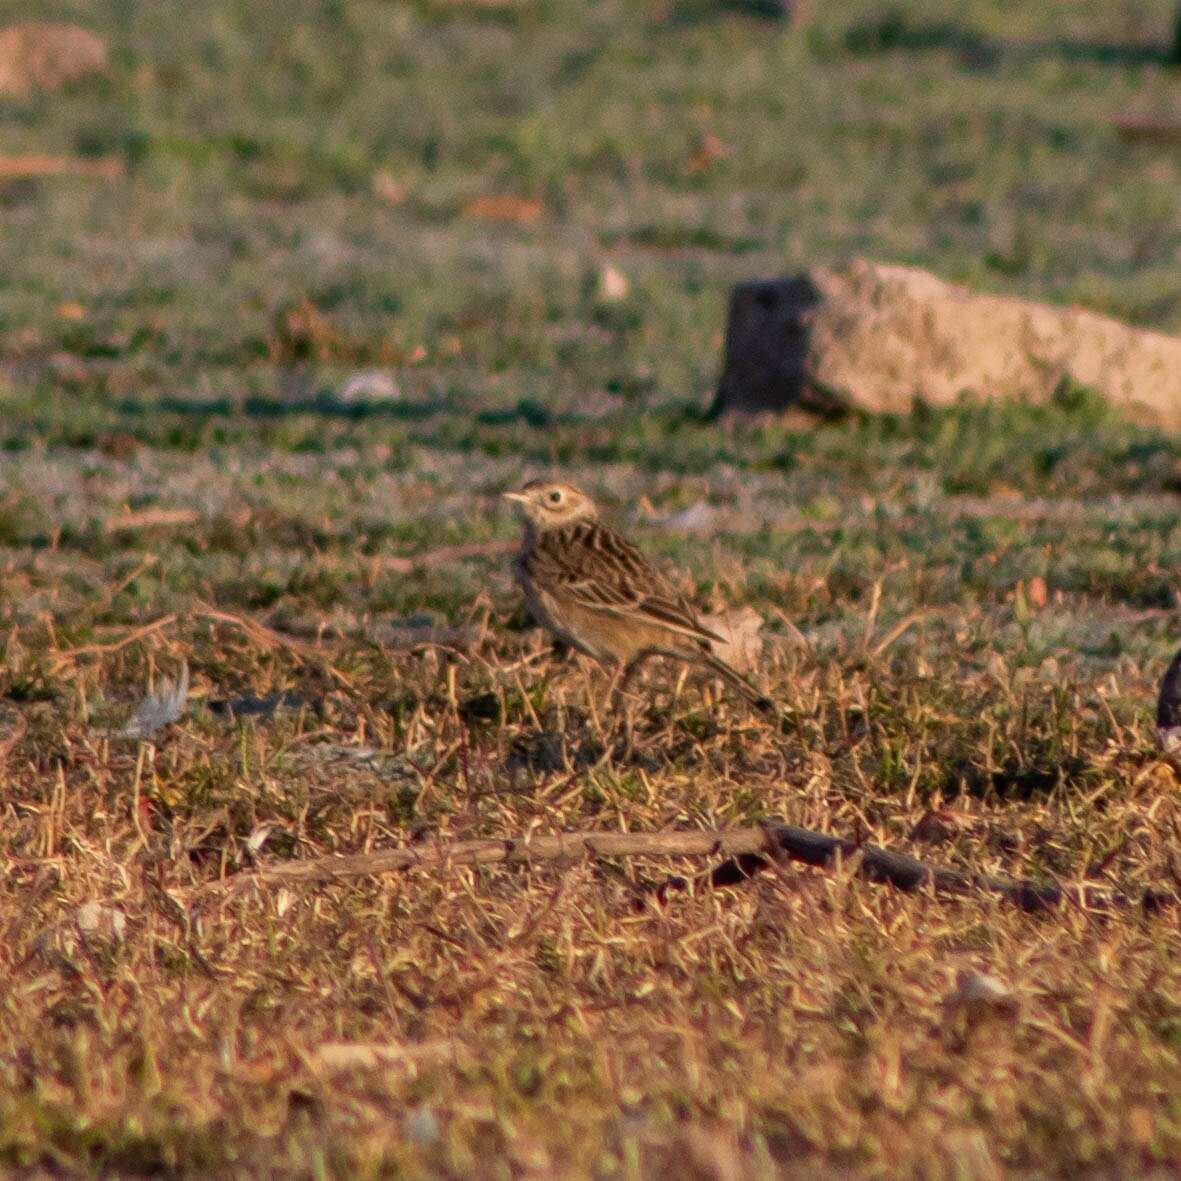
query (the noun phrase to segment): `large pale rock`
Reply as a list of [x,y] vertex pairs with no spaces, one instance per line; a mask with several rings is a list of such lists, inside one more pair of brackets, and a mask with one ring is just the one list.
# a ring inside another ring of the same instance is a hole
[[36,90],[54,90],[106,70],[108,62],[107,44],[104,39],[76,25],[60,22],[26,21],[0,28],[0,94],[24,96]]
[[1181,430],[1181,339],[1134,328],[1082,309],[1057,307],[973,292],[916,269],[857,260],[840,269],[817,268],[804,276],[739,283],[732,294],[725,361],[715,408],[722,413],[779,411],[798,406],[823,412],[849,408],[886,413],[907,413],[917,400],[935,406],[952,404],[965,392],[983,398],[1022,398],[1036,403],[1051,398],[1064,382],[1092,388],[1130,417],[1172,430]]

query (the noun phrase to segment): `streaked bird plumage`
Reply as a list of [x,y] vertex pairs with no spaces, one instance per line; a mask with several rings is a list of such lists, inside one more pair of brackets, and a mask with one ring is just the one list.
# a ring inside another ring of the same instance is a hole
[[697,611],[647,560],[637,548],[600,520],[596,505],[584,492],[567,483],[535,480],[504,496],[517,504],[525,524],[522,547],[515,564],[516,577],[536,621],[570,645],[602,663],[627,666],[649,654],[663,654],[705,666],[724,679],[760,710],[770,710],[770,704],[742,675],[711,653],[711,644],[725,641],[702,623]]

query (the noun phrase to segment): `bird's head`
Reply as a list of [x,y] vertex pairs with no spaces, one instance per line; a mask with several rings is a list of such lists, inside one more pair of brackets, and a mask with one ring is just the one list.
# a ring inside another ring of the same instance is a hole
[[538,530],[543,530],[563,527],[582,520],[594,519],[597,515],[597,509],[592,499],[574,486],[563,482],[543,480],[531,480],[519,490],[503,493],[503,498],[514,502],[526,523]]

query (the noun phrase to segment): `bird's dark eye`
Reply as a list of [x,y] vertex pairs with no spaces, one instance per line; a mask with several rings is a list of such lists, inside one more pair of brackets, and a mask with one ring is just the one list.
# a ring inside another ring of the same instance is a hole
[[549,493],[548,498],[549,502],[554,505],[557,505],[561,503],[563,496],[561,491],[555,489]]

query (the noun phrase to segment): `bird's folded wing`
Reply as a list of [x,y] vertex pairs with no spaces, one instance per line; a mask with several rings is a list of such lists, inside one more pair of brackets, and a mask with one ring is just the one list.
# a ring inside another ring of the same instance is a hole
[[528,572],[538,583],[559,591],[581,607],[639,619],[702,642],[721,641],[721,637],[702,625],[695,610],[687,600],[675,592],[635,547],[605,527],[597,526],[590,529],[580,528],[564,535],[553,548],[539,546],[525,559]]
[[724,642],[722,637],[702,625],[694,609],[684,599],[647,596],[636,606],[635,612],[654,623],[703,643]]
[[563,591],[580,606],[652,624],[703,642],[713,641],[722,642],[722,638],[701,624],[695,611],[687,601],[673,593],[639,593],[633,588],[596,579],[564,584]]

